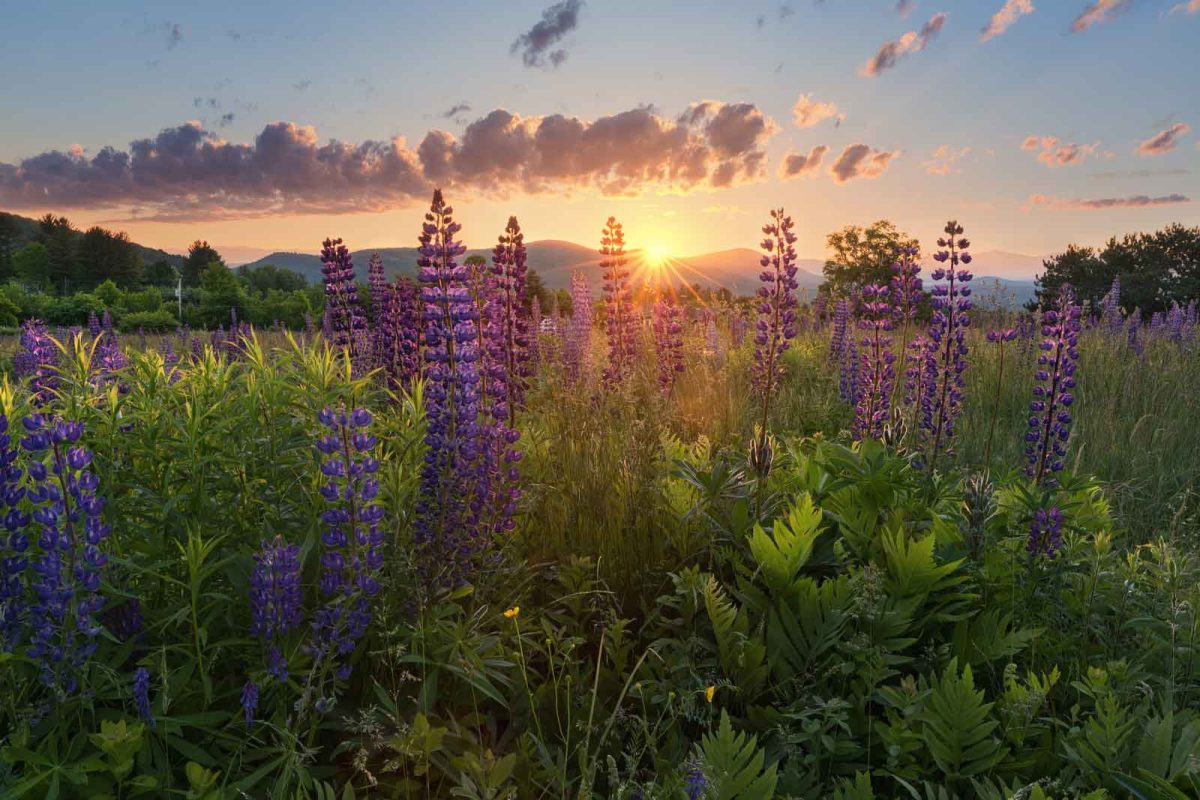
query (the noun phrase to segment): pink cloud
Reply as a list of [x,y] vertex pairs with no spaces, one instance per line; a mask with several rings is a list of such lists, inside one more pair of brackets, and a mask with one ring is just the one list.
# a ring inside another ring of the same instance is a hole
[[1145,208],[1190,203],[1192,198],[1179,194],[1155,197],[1140,195],[1116,198],[1070,199],[1041,194],[1034,194],[1029,197],[1029,204],[1064,210],[1102,210],[1116,208]]
[[981,30],[980,41],[985,42],[1006,32],[1008,28],[1022,16],[1032,14],[1034,10],[1032,0],[1006,0],[1002,8],[993,15],[986,26]]
[[1175,150],[1178,139],[1190,132],[1190,126],[1180,121],[1167,129],[1140,143],[1135,152],[1142,155],[1149,156],[1160,155]]
[[1020,148],[1025,151],[1040,151],[1037,157],[1040,162],[1051,168],[1055,168],[1080,163],[1090,157],[1100,157],[1099,142],[1091,144],[1082,144],[1063,142],[1056,137],[1050,136],[1039,137],[1034,135],[1030,135],[1024,139]]
[[834,119],[838,126],[845,118],[845,114],[841,113],[835,103],[814,100],[810,93],[801,95],[792,108],[794,124],[800,128],[812,127],[827,119]]
[[1073,21],[1070,27],[1071,32],[1077,33],[1085,31],[1095,25],[1107,22],[1120,13],[1126,10],[1131,5],[1131,0],[1093,0]]
[[829,148],[825,145],[819,145],[812,148],[807,155],[803,154],[789,153],[785,158],[781,166],[780,175],[781,179],[788,179],[808,174],[815,174]]
[[881,46],[874,57],[865,63],[859,70],[860,75],[868,77],[877,76],[882,72],[895,66],[899,59],[907,55],[921,51],[943,29],[947,14],[939,11],[920,30],[907,32],[897,40],[890,41]]
[[966,147],[956,150],[947,145],[941,145],[933,153],[931,159],[923,162],[926,172],[930,174],[943,176],[955,171],[954,165],[970,153],[970,148]]
[[1171,13],[1186,13],[1193,14],[1200,13],[1200,0],[1190,0],[1185,3],[1180,3],[1174,6]]
[[828,170],[836,183],[843,184],[855,178],[876,178],[882,175],[893,159],[899,157],[901,151],[881,151],[864,144],[854,144],[846,147]]

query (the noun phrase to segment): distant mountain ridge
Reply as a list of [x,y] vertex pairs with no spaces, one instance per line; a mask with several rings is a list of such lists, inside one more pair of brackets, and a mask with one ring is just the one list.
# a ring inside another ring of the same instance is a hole
[[[38,220],[0,211],[0,216],[7,217],[15,221],[18,232],[16,243],[18,249],[36,238],[39,230]],[[165,260],[173,266],[181,267],[185,259],[183,255],[175,254],[156,248],[147,247],[135,242],[130,242],[143,262],[150,264],[160,260]]]

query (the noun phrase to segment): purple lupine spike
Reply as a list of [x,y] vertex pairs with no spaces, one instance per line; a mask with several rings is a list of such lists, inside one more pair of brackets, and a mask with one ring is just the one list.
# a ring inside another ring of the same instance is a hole
[[334,347],[347,349],[352,360],[365,355],[357,352],[361,345],[361,335],[368,327],[359,301],[354,267],[350,255],[341,238],[324,240],[321,255],[325,294],[325,313],[324,322],[330,336],[330,342]]
[[797,280],[794,221],[781,208],[770,211],[770,220],[762,229],[764,236],[761,245],[764,252],[759,261],[763,270],[758,277],[762,284],[757,292],[758,301],[757,306],[758,317],[754,340],[756,346],[752,377],[755,388],[763,402],[762,426],[765,432],[770,399],[784,375],[783,354],[796,334]]
[[740,348],[744,343],[748,325],[746,318],[739,312],[735,312],[730,322],[731,346],[735,349]]
[[609,362],[604,374],[605,385],[614,386],[621,384],[632,370],[637,351],[636,334],[629,277],[628,261],[625,253],[623,227],[614,217],[609,217],[602,232],[600,253],[605,307],[605,319],[609,348]]
[[539,296],[535,295],[531,298],[530,309],[530,333],[528,353],[528,361],[531,371],[535,372],[542,361],[542,333],[543,319],[540,300]]
[[889,416],[894,377],[895,354],[891,350],[891,335],[897,313],[889,301],[892,296],[888,286],[864,286],[860,327],[865,333],[861,340],[860,373],[858,383],[858,398],[855,411],[854,436],[859,440],[866,438],[882,438]]
[[524,237],[516,217],[511,215],[492,252],[492,273],[497,294],[498,322],[501,328],[509,419],[509,428],[515,429],[515,413],[524,403],[527,382],[532,373],[532,348],[536,343],[537,330],[530,331],[530,320],[525,313],[523,305],[527,273]]
[[135,671],[133,678],[133,696],[135,707],[139,717],[149,724],[151,728],[155,728],[155,720],[153,715],[149,696],[150,684],[150,675],[147,669],[139,666]]
[[664,395],[669,395],[675,383],[677,376],[684,370],[681,313],[678,303],[669,296],[661,296],[654,305],[652,327],[654,338],[660,387]]
[[572,317],[565,336],[563,346],[563,357],[568,381],[574,383],[587,375],[590,369],[592,344],[593,310],[591,289],[584,274],[579,271],[574,271],[571,278]]
[[1061,545],[1061,531],[1064,519],[1062,514],[1057,506],[1052,506],[1048,509],[1038,509],[1035,513],[1029,529],[1027,541],[1027,551],[1031,556],[1044,555],[1053,559]]
[[686,767],[684,782],[685,793],[688,800],[703,800],[708,789],[708,782],[704,772],[702,763],[698,757],[690,760]]
[[[329,430],[315,445],[323,457],[319,471],[328,479],[319,491],[329,506],[321,516],[325,527],[322,536],[320,592],[326,603],[314,614],[311,638],[308,649],[318,661],[328,658],[339,663],[336,673],[342,680],[349,676],[349,664],[344,661],[365,633],[372,619],[371,602],[380,589],[378,577],[383,564],[384,533],[380,526],[384,513],[383,507],[374,501],[379,491],[379,482],[374,476],[381,464],[373,455],[377,441],[369,432],[372,418],[369,412],[360,408],[350,412],[326,408],[318,416],[318,421]],[[270,628],[274,636],[280,633],[280,626],[292,622],[292,598],[270,608],[259,630]],[[289,560],[280,567],[294,570]]]
[[244,685],[242,691],[240,701],[242,707],[245,726],[248,731],[254,726],[259,702],[259,690],[256,684],[252,680],[247,680]]
[[932,381],[932,375],[928,373],[929,360],[927,356],[930,341],[924,336],[918,335],[908,344],[905,356],[905,392],[904,399],[905,405],[912,409],[916,409],[919,415],[925,407],[924,399]]
[[968,239],[962,238],[963,228],[954,220],[945,226],[946,237],[937,239],[940,249],[933,257],[941,265],[931,273],[932,280],[940,282],[930,290],[933,314],[929,331],[930,348],[927,353],[935,384],[923,399],[925,406],[921,412],[923,440],[928,444],[929,469],[933,469],[940,453],[954,454],[955,422],[961,409],[965,384],[963,374],[967,365],[966,330],[970,325],[971,291],[967,284],[974,276],[965,267],[971,263]]
[[426,362],[427,449],[415,514],[414,541],[424,550],[422,567],[427,584],[434,586],[461,583],[469,577],[478,553],[488,545],[469,528],[469,514],[475,491],[473,466],[480,451],[477,412],[479,386],[475,327],[478,321],[467,284],[468,270],[455,260],[467,249],[454,238],[462,226],[453,219],[453,209],[445,204],[441,191],[436,189],[419,238],[419,274],[424,322],[424,354]]
[[89,312],[88,321],[88,329],[89,337],[93,340],[99,337],[102,331],[101,323],[100,321],[94,312]]
[[255,565],[251,575],[249,596],[251,613],[250,633],[263,641],[267,654],[268,672],[281,681],[287,681],[288,663],[281,650],[280,641],[302,621],[303,613],[301,589],[299,546],[287,543],[279,534],[273,541],[262,541],[260,552],[254,556]]
[[[861,372],[859,342],[858,338],[852,334],[847,336],[847,340],[839,367],[839,390],[842,400],[848,404],[856,406],[859,401]],[[850,325],[857,325],[857,321],[851,320]]]
[[0,412],[0,652],[12,652],[18,644],[26,611],[23,577],[28,561],[29,540],[26,530],[31,516],[21,507],[26,491],[22,483],[24,472],[17,461],[19,451],[13,443],[7,416]]
[[720,346],[718,330],[716,322],[715,315],[706,310],[705,319],[705,355],[719,362],[722,356]]
[[1115,335],[1121,332],[1124,327],[1121,304],[1121,285],[1119,276],[1115,276],[1109,290],[1100,301],[1100,317],[1099,324],[1109,335]]
[[396,377],[402,386],[407,387],[422,374],[423,313],[419,287],[412,281],[406,278],[399,278],[394,283],[391,295],[395,304],[394,320],[396,355]]
[[[100,333],[94,338],[95,346],[92,355],[91,371],[92,373],[91,382],[94,386],[103,387],[118,380],[118,373],[129,365],[128,357],[123,352],[110,315],[106,309],[100,327]],[[128,384],[118,383],[119,390],[123,395],[129,391]]]
[[60,351],[56,343],[50,336],[44,323],[37,319],[29,319],[23,324],[20,339],[21,350],[13,358],[14,372],[18,377],[28,377],[31,399],[34,405],[39,406],[45,405],[53,399],[59,380],[58,360]]
[[33,508],[33,518],[41,527],[37,556],[32,561],[34,602],[29,611],[31,641],[26,654],[39,663],[42,681],[57,692],[69,695],[77,690],[79,677],[97,646],[96,637],[101,628],[95,617],[104,605],[100,592],[101,572],[108,559],[101,546],[111,530],[102,520],[104,499],[97,495],[98,477],[89,469],[93,454],[78,443],[84,429],[81,423],[32,414],[22,421],[27,434],[20,443],[33,456],[27,465],[30,484],[26,494]]
[[1076,303],[1073,289],[1065,284],[1060,288],[1057,307],[1046,312],[1043,318],[1041,350],[1037,360],[1036,385],[1033,391],[1034,397],[1030,404],[1029,431],[1025,434],[1026,472],[1036,484],[1054,485],[1053,474],[1063,470],[1072,419],[1070,410],[1074,401],[1075,375],[1078,358],[1078,336],[1081,326],[1081,307]]
[[834,304],[833,323],[829,351],[831,360],[841,363],[845,356],[845,350],[847,343],[847,329],[849,318],[848,304],[844,298],[839,298]]

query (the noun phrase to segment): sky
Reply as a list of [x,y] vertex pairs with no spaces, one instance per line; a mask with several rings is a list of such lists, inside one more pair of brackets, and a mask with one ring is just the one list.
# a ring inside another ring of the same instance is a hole
[[12,4],[5,12],[6,41],[0,64],[0,209],[32,216],[54,211],[77,223],[126,230],[137,242],[179,252],[201,237],[238,259],[278,249],[316,252],[325,236],[342,236],[353,249],[413,245],[433,188],[439,185],[456,209],[469,246],[488,246],[516,213],[529,240],[564,239],[591,246],[609,214],[623,221],[629,243],[683,256],[756,244],[769,208],[782,207],[796,219],[800,256],[820,258],[829,231],[886,217],[930,245],[948,218],[960,220],[977,248],[1040,255],[1174,222],[1200,225],[1200,0],[793,0],[781,1],[534,0],[312,4],[205,2]]

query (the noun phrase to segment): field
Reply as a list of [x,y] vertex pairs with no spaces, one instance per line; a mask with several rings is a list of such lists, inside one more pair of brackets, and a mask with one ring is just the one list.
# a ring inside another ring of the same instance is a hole
[[[419,304],[413,285],[371,283],[372,320],[359,311],[349,259],[328,242],[326,332],[232,330],[141,339],[102,328],[51,335],[31,324],[5,344],[0,456],[6,548],[0,553],[0,795],[7,797],[419,797],[1184,798],[1200,790],[1200,496],[1200,333],[1194,310],[1143,322],[1112,307],[1079,309],[1064,291],[1052,313],[969,309],[954,231],[947,261],[921,265],[929,294],[884,287],[826,304],[789,301],[787,223],[777,216],[761,296],[711,306],[666,291],[651,309],[631,303],[619,230],[609,226],[600,273],[576,280],[573,318],[542,315],[519,304],[524,257],[511,227],[492,272],[454,265],[456,231],[434,202]],[[904,398],[926,382],[937,391],[922,402]],[[917,265],[900,254],[897,280]]]

